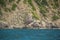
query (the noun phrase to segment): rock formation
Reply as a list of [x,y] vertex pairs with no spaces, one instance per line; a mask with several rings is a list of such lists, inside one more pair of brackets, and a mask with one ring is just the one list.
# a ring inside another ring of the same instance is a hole
[[[59,0],[15,0],[15,1],[11,1],[11,0],[9,0],[6,2],[7,4],[6,4],[6,7],[1,7],[1,3],[0,4],[1,9],[0,9],[0,15],[3,15],[0,17],[0,28],[60,28],[60,4],[59,4],[60,1]],[[10,4],[9,2],[11,2]],[[1,21],[3,21],[2,23]],[[1,0],[2,3],[2,0]],[[1,11],[3,11],[1,12]],[[2,14],[1,14],[2,13]],[[5,23],[4,23],[5,22]]]

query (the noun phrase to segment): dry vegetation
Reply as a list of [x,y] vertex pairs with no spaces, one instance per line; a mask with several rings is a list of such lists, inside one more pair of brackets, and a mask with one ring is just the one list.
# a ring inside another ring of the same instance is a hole
[[[39,20],[41,22],[43,20],[45,21],[45,20],[50,20],[52,23],[60,19],[60,0],[0,0],[0,16],[2,16],[4,13],[3,13],[3,10],[4,12],[8,13],[8,12],[10,13],[13,12],[13,11],[16,12],[16,9],[18,9],[19,11],[22,11],[22,12],[19,13],[22,14],[22,16],[23,16],[23,14],[26,16],[24,13],[25,13],[25,11],[26,11],[26,14],[29,14],[29,15],[32,14],[32,16],[31,17],[33,18],[33,20]],[[8,15],[13,15],[14,13]],[[27,6],[27,8],[25,8],[25,6]],[[6,6],[10,5],[9,7]],[[22,7],[23,5],[24,7]],[[19,8],[21,8],[20,10]],[[28,10],[30,10],[29,12]],[[18,15],[16,15],[17,17]],[[18,13],[15,13],[18,14]],[[17,19],[20,20],[20,19]],[[49,22],[49,21],[46,21]],[[18,7],[20,7],[18,8]],[[29,8],[27,9],[27,8]],[[29,14],[29,13],[31,13]],[[21,3],[22,2],[22,3]],[[36,4],[35,3],[36,3]],[[11,6],[11,7],[10,7]],[[37,8],[36,7],[37,7]],[[38,8],[38,9],[37,9]],[[23,11],[22,10],[23,10]],[[27,11],[26,11],[27,10]],[[28,11],[28,12],[27,12]],[[20,17],[20,16],[19,16]],[[28,16],[27,16],[28,17]],[[23,17],[22,18],[23,18]],[[24,18],[25,19],[25,18]],[[4,19],[3,19],[4,20]],[[53,21],[53,22],[52,21]],[[30,24],[29,25],[30,25]]]

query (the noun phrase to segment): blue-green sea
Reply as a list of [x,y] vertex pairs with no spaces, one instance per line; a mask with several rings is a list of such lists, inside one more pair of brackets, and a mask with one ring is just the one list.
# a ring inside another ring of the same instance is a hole
[[60,30],[58,29],[0,29],[0,40],[60,40]]

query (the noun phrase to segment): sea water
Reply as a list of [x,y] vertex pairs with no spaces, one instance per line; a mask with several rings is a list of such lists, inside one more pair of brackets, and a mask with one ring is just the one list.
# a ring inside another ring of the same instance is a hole
[[0,32],[0,40],[60,40],[60,30],[58,29],[1,29]]

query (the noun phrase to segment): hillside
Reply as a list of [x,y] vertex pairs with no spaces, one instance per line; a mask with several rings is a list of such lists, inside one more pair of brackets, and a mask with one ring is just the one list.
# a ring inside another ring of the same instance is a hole
[[60,0],[2,0],[4,1],[1,0],[0,3],[0,28],[60,28]]

